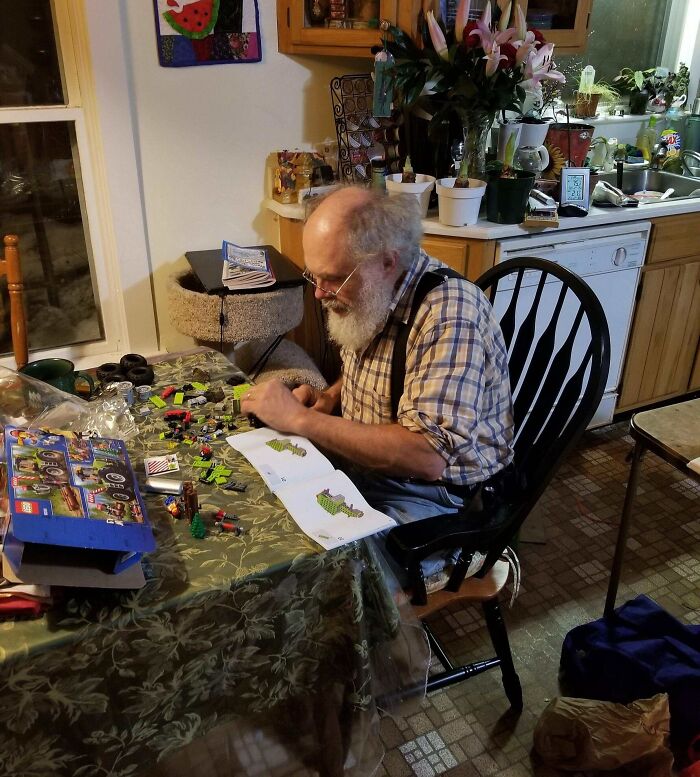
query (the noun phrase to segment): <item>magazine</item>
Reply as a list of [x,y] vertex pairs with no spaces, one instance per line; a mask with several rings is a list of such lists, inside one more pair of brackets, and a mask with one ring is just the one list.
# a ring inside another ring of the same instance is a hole
[[328,459],[306,438],[294,435],[286,435],[266,427],[228,437],[227,442],[236,450],[243,454],[257,470],[270,490],[280,499],[302,531],[326,549],[331,549],[390,528],[396,525],[394,520],[369,505],[349,478],[343,472],[336,470]]
[[223,267],[222,274],[222,284],[232,290],[259,288],[275,284],[275,277],[271,267],[268,252],[263,248],[247,248],[236,245],[227,241],[223,241],[222,246]]

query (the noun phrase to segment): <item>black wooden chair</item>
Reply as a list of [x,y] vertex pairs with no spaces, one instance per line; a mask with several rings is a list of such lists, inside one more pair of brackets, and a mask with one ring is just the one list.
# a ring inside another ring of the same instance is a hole
[[[497,599],[508,579],[510,565],[501,558],[568,452],[583,433],[599,405],[608,375],[610,351],[608,327],[603,309],[589,286],[573,273],[552,262],[534,258],[516,258],[495,266],[475,282],[490,298],[498,317],[508,350],[509,373],[513,400],[515,441],[514,472],[484,484],[479,499],[456,515],[434,517],[393,528],[387,537],[387,550],[408,571],[412,604],[445,671],[429,677],[428,690],[435,690],[474,676],[494,666],[501,666],[504,689],[513,709],[522,710],[522,692]],[[455,668],[424,618],[444,607],[463,601],[481,603],[496,656]],[[445,589],[427,595],[419,561],[434,553],[445,549],[460,549],[460,554]],[[464,578],[475,551],[486,554],[482,568],[474,577]]]

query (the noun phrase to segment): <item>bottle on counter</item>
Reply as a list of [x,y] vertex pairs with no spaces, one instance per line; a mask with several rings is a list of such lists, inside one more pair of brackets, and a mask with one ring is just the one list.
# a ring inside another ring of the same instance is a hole
[[382,158],[375,158],[371,160],[371,180],[370,187],[380,189],[386,190],[386,178],[387,170],[385,160]]
[[682,147],[682,139],[679,125],[681,119],[679,109],[671,106],[666,115],[666,127],[661,131],[660,140],[666,142],[668,149],[668,156],[672,157],[680,154]]

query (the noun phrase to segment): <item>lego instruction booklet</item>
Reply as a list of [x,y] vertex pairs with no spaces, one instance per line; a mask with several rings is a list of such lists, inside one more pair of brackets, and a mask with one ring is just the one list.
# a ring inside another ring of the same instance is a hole
[[328,459],[307,439],[299,436],[282,434],[266,427],[227,437],[227,442],[236,450],[243,454],[256,469],[270,489],[282,502],[302,531],[328,550],[390,528],[396,525],[394,520],[369,505],[349,478],[343,472],[336,470]]

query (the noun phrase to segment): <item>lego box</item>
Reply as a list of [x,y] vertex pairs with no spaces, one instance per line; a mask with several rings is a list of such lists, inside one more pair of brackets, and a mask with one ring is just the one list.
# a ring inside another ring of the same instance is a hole
[[155,541],[124,444],[121,440],[81,438],[8,426],[5,430],[4,450],[7,469],[7,510],[3,554],[15,573],[21,576],[22,568],[53,561],[56,567],[91,568],[107,574],[118,575],[139,561],[143,553],[154,551]]

